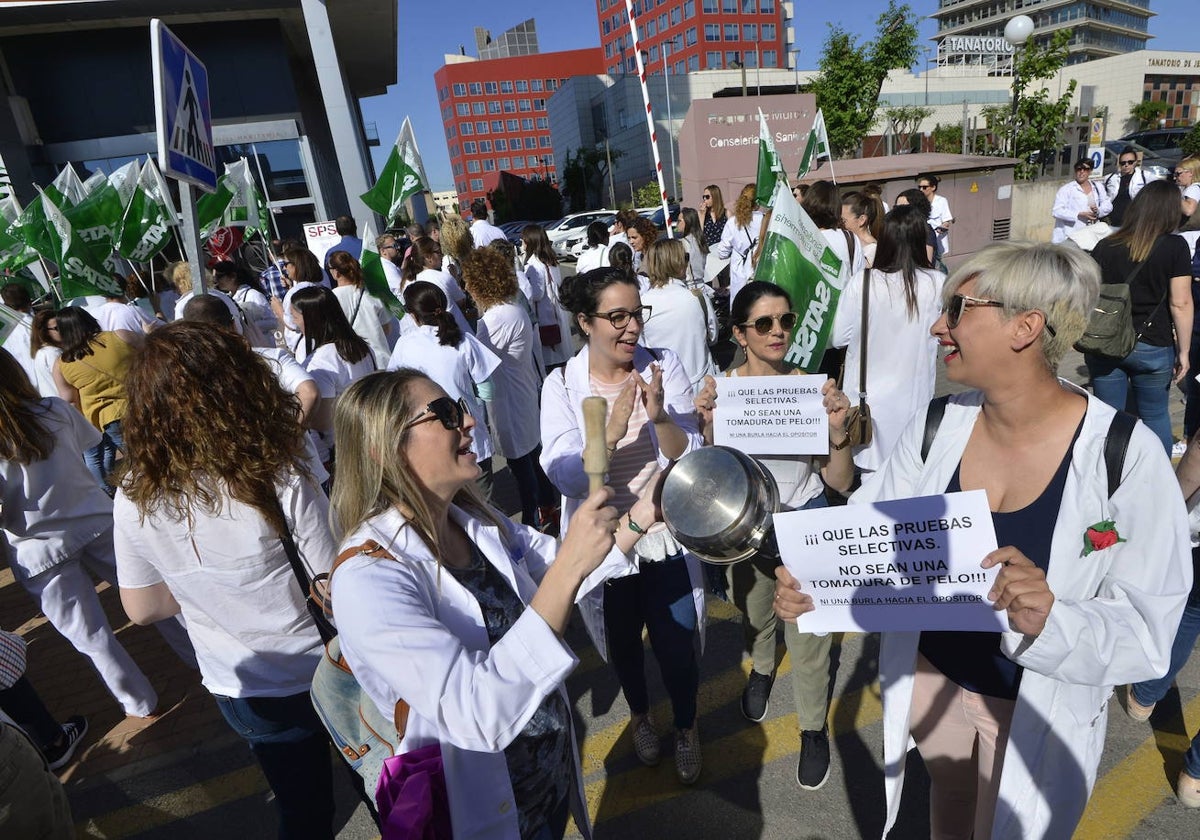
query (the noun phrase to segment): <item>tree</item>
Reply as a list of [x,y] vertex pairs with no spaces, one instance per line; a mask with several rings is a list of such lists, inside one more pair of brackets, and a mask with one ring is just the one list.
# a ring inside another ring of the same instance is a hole
[[1130,111],[1130,116],[1137,124],[1138,130],[1155,127],[1160,119],[1169,111],[1171,106],[1165,100],[1144,100],[1135,104]]
[[1016,120],[1012,118],[1011,107],[1003,117],[1001,108],[985,108],[984,113],[990,128],[1011,138],[1012,156],[1018,159],[1016,178],[1026,180],[1034,178],[1040,168],[1034,158],[1036,153],[1044,157],[1057,155],[1061,143],[1063,126],[1067,119],[1077,82],[1072,78],[1061,96],[1054,100],[1043,82],[1053,78],[1066,63],[1072,29],[1058,30],[1044,46],[1032,45],[1022,49],[1016,61],[1013,88],[1017,101]]
[[1200,122],[1197,122],[1185,136],[1181,142],[1181,148],[1185,156],[1200,155]]
[[661,195],[657,181],[651,181],[634,190],[634,206],[639,207],[648,207],[660,205],[662,201]]
[[837,25],[832,25],[818,66],[820,72],[810,87],[823,113],[833,154],[842,156],[856,151],[874,123],[881,89],[889,70],[911,67],[917,57],[917,19],[909,5],[897,5],[895,0],[889,0],[889,6],[877,20],[878,33],[874,41],[859,45],[856,38]]
[[934,113],[934,108],[912,105],[885,108],[884,114],[889,124],[892,134],[896,139],[896,148],[907,150],[912,148],[912,135],[918,133],[924,120]]
[[569,199],[571,212],[581,212],[590,208],[600,206],[610,161],[614,163],[621,158],[623,153],[617,149],[605,150],[603,144],[593,148],[581,147],[572,154],[568,152],[563,171],[563,192]]

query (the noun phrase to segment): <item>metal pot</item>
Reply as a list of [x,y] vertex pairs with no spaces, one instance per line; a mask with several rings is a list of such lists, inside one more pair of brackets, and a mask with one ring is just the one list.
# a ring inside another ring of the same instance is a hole
[[778,488],[771,473],[750,456],[729,447],[711,446],[691,452],[672,465],[664,480],[661,496],[663,518],[669,530],[683,546],[707,562],[722,565],[731,564],[751,556],[760,550],[772,529],[772,516],[779,506]]

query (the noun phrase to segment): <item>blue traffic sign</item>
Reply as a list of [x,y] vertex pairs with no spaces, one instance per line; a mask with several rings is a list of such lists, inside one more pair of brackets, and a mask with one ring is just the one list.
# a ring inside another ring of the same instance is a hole
[[166,174],[194,185],[210,193],[215,191],[217,182],[217,163],[213,143],[208,81],[205,65],[157,18],[151,21],[151,41],[154,77],[159,163],[161,170]]

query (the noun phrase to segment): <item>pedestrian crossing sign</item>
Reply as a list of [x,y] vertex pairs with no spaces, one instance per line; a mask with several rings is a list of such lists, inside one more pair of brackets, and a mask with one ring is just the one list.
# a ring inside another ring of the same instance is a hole
[[216,191],[217,165],[213,143],[208,81],[205,65],[157,18],[151,22],[151,43],[155,90],[156,120],[160,169],[166,174],[194,185],[210,193]]

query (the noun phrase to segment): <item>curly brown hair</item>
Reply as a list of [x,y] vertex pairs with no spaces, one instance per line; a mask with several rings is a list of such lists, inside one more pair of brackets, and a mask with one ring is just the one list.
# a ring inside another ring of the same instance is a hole
[[309,477],[298,399],[282,389],[268,365],[240,336],[199,322],[175,322],[151,334],[130,367],[126,381],[129,403],[123,425],[127,457],[118,464],[119,485],[143,516],[159,511],[188,522],[194,509],[214,515],[227,497],[253,507],[281,534],[284,528],[275,483],[291,471]]
[[643,252],[646,252],[658,237],[658,230],[650,220],[644,217],[638,216],[629,227],[635,230],[641,236],[643,243]]
[[[756,196],[756,184],[747,184],[742,188],[734,207],[734,220],[739,227],[746,228],[749,224],[752,218]],[[753,234],[758,235],[756,230]]]
[[517,295],[518,287],[513,263],[495,248],[485,247],[472,250],[463,263],[463,280],[468,292],[482,311],[509,301]]

